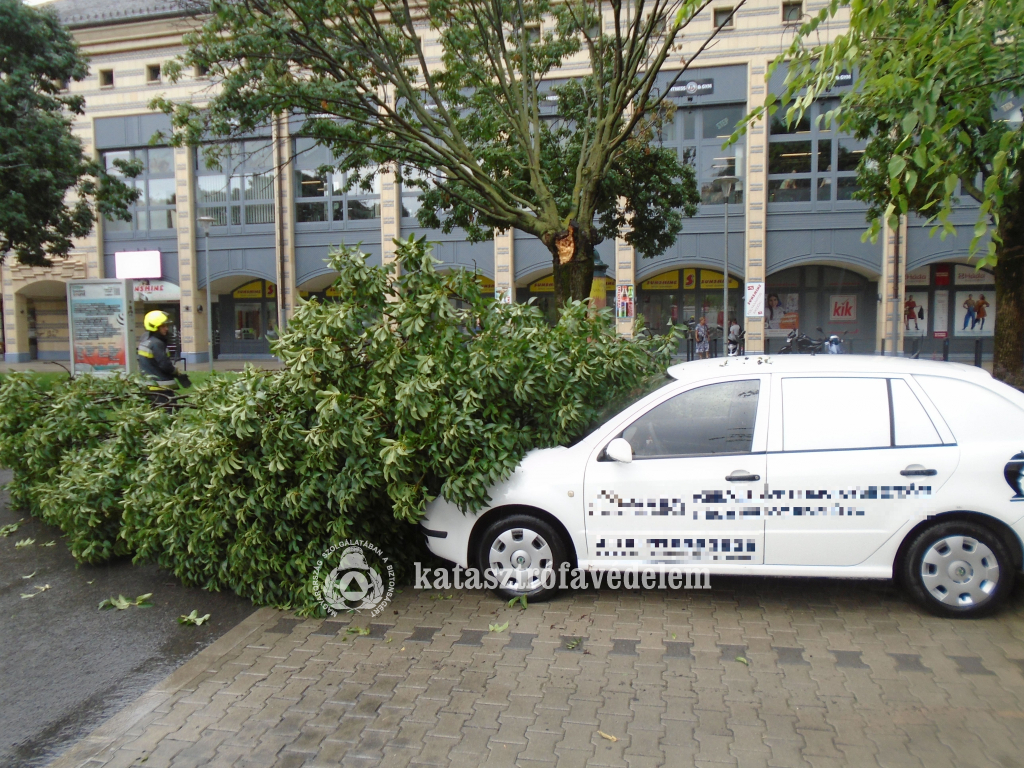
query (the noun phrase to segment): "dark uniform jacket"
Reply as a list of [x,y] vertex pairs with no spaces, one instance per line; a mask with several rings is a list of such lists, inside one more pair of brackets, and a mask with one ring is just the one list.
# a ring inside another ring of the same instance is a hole
[[167,344],[165,339],[154,333],[150,333],[138,344],[137,355],[140,374],[161,384],[168,385],[176,384],[177,371],[167,354]]

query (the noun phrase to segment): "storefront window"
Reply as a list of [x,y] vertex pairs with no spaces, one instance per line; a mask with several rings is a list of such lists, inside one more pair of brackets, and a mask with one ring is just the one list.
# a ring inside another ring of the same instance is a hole
[[[690,163],[697,169],[698,183],[703,205],[715,205],[725,203],[719,179],[724,176],[738,176],[742,179],[745,169],[744,155],[745,145],[742,141],[723,149],[722,145],[735,129],[744,114],[744,107],[740,105],[724,105],[699,108],[679,108],[673,120],[665,122],[659,138],[663,146],[675,148],[681,161]],[[730,204],[743,202],[743,182],[735,185],[729,200]]]
[[203,160],[203,151],[196,152],[196,194],[200,215],[214,218],[214,226],[229,226],[260,231],[266,228],[259,226],[274,224],[274,167],[272,142],[266,138],[233,143],[226,148],[214,168],[208,168]]
[[256,340],[262,337],[261,311],[262,305],[258,303],[235,303],[235,338],[242,340]]
[[379,173],[372,175],[365,184],[357,182],[346,174],[338,171],[320,172],[328,167],[337,164],[337,159],[332,157],[327,149],[316,144],[312,138],[300,137],[293,140],[292,150],[295,167],[296,222],[306,224],[333,222],[335,227],[346,228],[349,222],[357,222],[381,219],[381,178]]
[[102,161],[107,172],[114,176],[123,177],[119,168],[114,164],[115,160],[139,160],[143,166],[142,173],[133,179],[124,179],[125,183],[139,190],[139,199],[130,207],[131,221],[126,222],[119,219],[105,219],[105,229],[106,233],[157,230],[172,230],[176,225],[176,184],[174,176],[174,162],[173,149],[166,147],[152,147],[106,152],[102,153]]
[[857,188],[856,170],[864,151],[865,142],[849,138],[833,139],[833,126],[825,121],[825,113],[836,108],[837,100],[827,99],[815,103],[798,122],[791,126],[786,124],[784,111],[780,110],[772,119],[770,133],[768,167],[768,203],[819,203],[830,208],[833,201],[851,201]]

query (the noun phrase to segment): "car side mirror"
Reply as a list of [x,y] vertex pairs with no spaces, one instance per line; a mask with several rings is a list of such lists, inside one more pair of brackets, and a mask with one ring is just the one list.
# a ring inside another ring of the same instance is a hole
[[606,455],[615,461],[625,463],[631,463],[633,459],[633,453],[632,448],[629,442],[622,438],[616,438],[608,444],[605,451]]

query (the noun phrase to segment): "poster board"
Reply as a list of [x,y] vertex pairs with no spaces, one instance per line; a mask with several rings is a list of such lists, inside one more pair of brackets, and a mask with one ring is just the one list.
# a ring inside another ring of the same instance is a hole
[[120,373],[131,374],[137,369],[135,346],[134,286],[132,280],[102,279],[68,280],[67,289],[69,328],[69,339],[71,351],[72,375],[87,373],[111,375]]

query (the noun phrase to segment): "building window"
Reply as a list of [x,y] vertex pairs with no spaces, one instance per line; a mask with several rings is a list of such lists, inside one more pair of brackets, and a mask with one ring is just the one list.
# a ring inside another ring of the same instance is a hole
[[114,74],[113,70],[100,70],[99,74],[100,84],[101,88],[112,88],[114,85]]
[[244,230],[274,223],[274,165],[272,140],[267,139],[256,139],[233,143],[226,148],[215,167],[209,169],[203,160],[201,151],[196,153],[196,198],[200,216],[211,216],[214,220],[213,226],[227,226]]
[[105,219],[105,233],[118,232],[172,230],[176,227],[176,184],[174,174],[174,150],[168,147],[150,147],[104,152],[101,157],[106,171],[113,176],[124,176],[114,164],[115,160],[137,160],[142,162],[143,172],[133,179],[124,179],[125,183],[138,189],[140,194],[134,205],[130,207],[131,221]]
[[195,65],[193,73],[195,78],[208,78],[210,70],[208,66],[203,64]]
[[734,8],[720,8],[714,10],[714,26],[717,28],[732,28],[734,25]]
[[784,111],[780,109],[771,119],[768,161],[768,203],[817,203],[821,207],[831,207],[832,202],[853,201],[852,195],[857,189],[856,170],[864,151],[865,142],[848,137],[834,136],[833,126],[825,121],[825,114],[837,106],[837,102],[831,98],[816,102],[795,124],[787,125]]
[[153,84],[161,82],[161,68],[159,64],[154,65],[147,65],[146,69],[147,75],[147,83]]
[[802,2],[784,2],[782,5],[782,20],[783,24],[798,24],[802,21],[803,11]]
[[722,145],[732,133],[745,114],[744,105],[715,105],[704,107],[680,107],[677,111],[674,120],[666,122],[663,127],[661,139],[664,146],[675,147],[680,159],[696,167],[702,204],[707,205],[722,204],[724,199],[719,178],[726,176],[734,176],[742,179],[735,186],[729,198],[730,204],[743,202],[743,186],[742,181],[745,171],[745,145],[741,141],[723,150]]
[[363,184],[357,183],[342,172],[325,170],[337,163],[327,148],[316,144],[313,139],[301,137],[293,140],[293,160],[295,169],[296,222],[308,224],[334,222],[333,227],[340,228],[352,227],[360,229],[360,222],[375,221],[381,219],[381,180],[379,172]]

